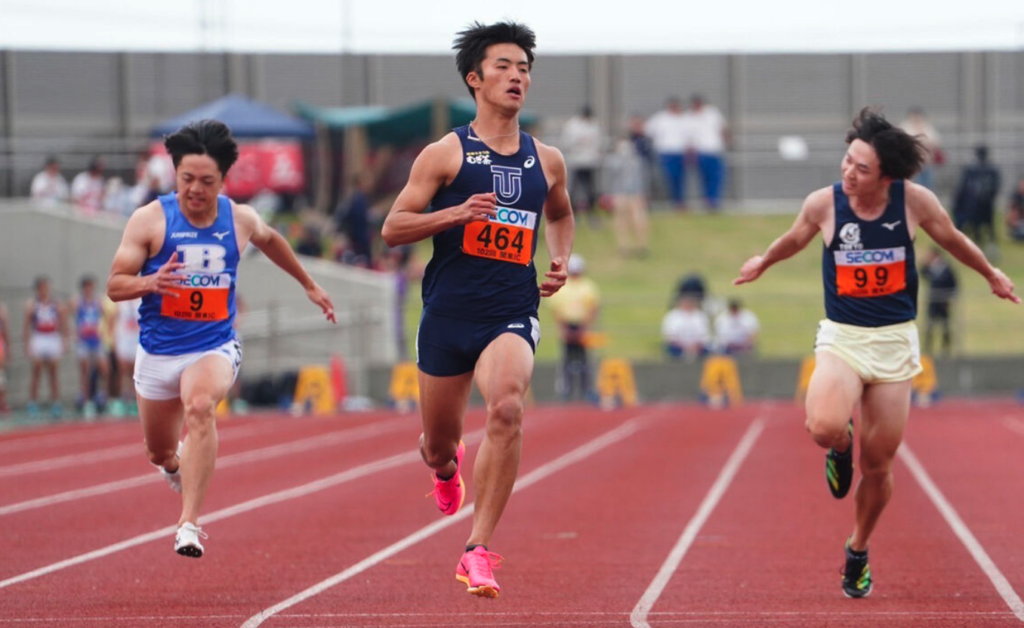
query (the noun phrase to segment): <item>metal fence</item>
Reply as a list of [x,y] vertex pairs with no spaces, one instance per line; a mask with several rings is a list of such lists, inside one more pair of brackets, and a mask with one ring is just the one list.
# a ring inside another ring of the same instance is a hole
[[[892,119],[901,119],[909,106],[922,105],[942,135],[950,160],[941,174],[940,191],[948,190],[975,143],[988,143],[1007,183],[1024,172],[1024,51],[964,53],[776,55],[541,55],[536,62],[528,108],[543,117],[542,137],[556,144],[562,123],[585,103],[590,103],[608,135],[618,133],[629,114],[648,115],[660,108],[668,96],[700,92],[727,115],[735,140],[729,154],[729,195],[736,201],[797,198],[833,180],[843,148],[841,138],[853,114],[865,105],[880,106]],[[450,55],[343,55],[105,53],[0,51],[0,196],[26,195],[30,179],[48,153],[63,156],[67,177],[83,169],[92,153],[105,154],[114,172],[130,177],[135,152],[145,146],[147,133],[153,124],[229,92],[246,94],[287,110],[298,99],[319,106],[381,105],[399,106],[441,95],[461,97],[467,95]],[[811,151],[806,162],[786,162],[779,157],[776,144],[780,135],[803,135]]]

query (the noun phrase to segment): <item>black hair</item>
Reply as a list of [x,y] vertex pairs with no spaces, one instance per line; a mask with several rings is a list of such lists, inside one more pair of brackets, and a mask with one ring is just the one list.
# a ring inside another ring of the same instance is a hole
[[97,155],[92,157],[89,163],[88,170],[91,172],[96,171],[101,169],[106,165],[102,157]]
[[189,154],[208,155],[215,161],[222,176],[226,176],[229,170],[238,158],[238,147],[231,135],[230,129],[222,122],[210,119],[191,122],[165,138],[164,144],[173,161],[174,167],[178,168],[184,156]]
[[589,118],[593,117],[593,109],[590,104],[586,104],[581,107],[580,111],[580,115],[585,118]]
[[975,146],[975,154],[979,162],[983,163],[987,162],[988,158],[989,150],[987,146],[983,145]]
[[38,275],[34,281],[34,287],[37,291],[43,284],[47,284],[50,282],[50,278],[46,275]]
[[88,285],[95,285],[96,282],[94,276],[90,274],[85,274],[80,279],[80,288],[84,288]]
[[475,91],[468,83],[468,74],[475,73],[482,78],[482,63],[486,56],[487,48],[493,45],[509,43],[516,45],[525,51],[529,67],[532,69],[534,58],[533,50],[536,44],[536,35],[528,26],[512,21],[502,21],[487,26],[476,21],[459,33],[453,43],[453,49],[457,50],[456,59],[457,68],[467,86],[471,96],[475,97]]
[[55,165],[59,164],[59,158],[55,155],[48,155],[45,160],[44,166],[48,166]]
[[869,108],[864,108],[854,120],[846,138],[847,145],[858,139],[871,145],[878,156],[882,175],[895,180],[910,179],[921,170],[927,150],[920,140],[888,122],[881,114]]

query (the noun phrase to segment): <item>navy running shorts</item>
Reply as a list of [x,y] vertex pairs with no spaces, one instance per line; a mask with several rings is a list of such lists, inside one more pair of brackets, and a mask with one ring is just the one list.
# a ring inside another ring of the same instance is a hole
[[492,341],[503,333],[513,333],[526,340],[535,353],[540,337],[539,320],[534,316],[524,316],[497,322],[477,322],[430,314],[426,311],[422,314],[416,341],[417,359],[418,368],[428,375],[440,377],[454,376],[473,371],[481,354]]

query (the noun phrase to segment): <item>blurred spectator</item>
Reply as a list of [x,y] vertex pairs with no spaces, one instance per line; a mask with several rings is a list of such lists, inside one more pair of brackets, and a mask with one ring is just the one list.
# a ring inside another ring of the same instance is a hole
[[56,417],[61,414],[58,372],[58,364],[63,352],[63,339],[66,335],[65,310],[63,306],[51,298],[49,277],[39,276],[34,282],[35,294],[25,305],[23,334],[25,353],[32,363],[28,412],[31,416],[38,414],[38,388],[44,367],[49,378],[51,396],[51,413]]
[[988,160],[988,149],[984,145],[975,148],[976,162],[965,167],[955,197],[953,213],[955,225],[968,233],[981,248],[985,246],[984,235],[987,231],[989,243],[995,245],[994,216],[994,207],[1000,184],[1000,173]]
[[715,319],[715,338],[717,349],[728,355],[735,355],[752,352],[755,347],[756,340],[759,329],[759,322],[755,314],[748,309],[743,308],[740,299],[729,299],[728,308]]
[[656,155],[655,155],[651,140],[646,134],[644,128],[645,122],[643,118],[637,115],[631,115],[628,122],[628,136],[634,147],[635,153],[640,157],[644,170],[643,178],[644,182],[643,194],[646,198],[650,199],[654,190],[653,186],[655,179],[653,175],[655,171],[654,164]]
[[[103,350],[100,334],[100,330],[103,314],[101,304],[96,295],[94,278],[87,275],[80,279],[80,293],[70,301],[69,309],[74,317],[77,338],[76,351],[80,375],[80,391],[76,403],[76,408],[83,412],[87,417],[94,416],[97,409],[106,406],[105,389],[109,372],[109,365]],[[98,376],[95,400],[92,394],[92,369],[96,369]]]
[[922,169],[915,179],[916,182],[934,191],[935,167],[940,166],[945,162],[945,156],[941,146],[941,138],[936,129],[927,118],[923,109],[919,105],[908,108],[907,116],[900,124],[901,128],[911,135],[916,137],[920,140],[927,151]]
[[678,299],[676,307],[666,313],[662,322],[661,333],[667,355],[674,359],[686,358],[691,360],[707,354],[711,342],[710,329],[707,315],[699,309],[698,301],[691,295],[681,295]]
[[676,292],[675,299],[687,296],[691,297],[695,299],[699,307],[703,307],[703,302],[707,292],[704,280],[698,273],[690,273],[681,279]]
[[97,156],[92,159],[88,169],[75,176],[71,185],[71,200],[76,207],[91,212],[98,212],[104,210],[104,196],[105,188],[104,179],[105,163],[103,159]]
[[119,387],[119,397],[111,402],[111,413],[114,417],[137,413],[134,383],[134,368],[139,339],[139,309],[142,298],[126,301],[116,303],[116,313],[112,321],[112,332],[114,351],[116,357],[118,374],[121,380]]
[[1016,189],[1011,195],[1007,217],[1007,229],[1010,236],[1013,240],[1019,242],[1024,241],[1024,175],[1018,181]]
[[297,254],[318,258],[323,256],[323,246],[321,241],[320,230],[316,225],[308,224],[303,229],[302,234],[295,248]]
[[48,156],[45,162],[44,169],[33,177],[31,184],[31,198],[41,204],[48,206],[53,206],[61,202],[67,201],[69,197],[69,186],[60,172],[59,161],[55,156]]
[[570,188],[570,198],[577,214],[587,215],[592,224],[595,219],[594,211],[597,200],[597,170],[600,164],[602,144],[602,133],[598,123],[594,118],[590,105],[584,105],[578,114],[572,117],[566,122],[562,136],[562,147],[569,172]]
[[692,146],[697,155],[697,163],[706,202],[710,209],[715,210],[720,207],[722,187],[725,175],[725,164],[724,155],[726,143],[728,138],[725,118],[717,107],[707,104],[702,96],[698,94],[691,97],[691,107],[688,114],[691,118]]
[[0,303],[0,414],[6,414],[10,411],[7,401],[7,391],[6,368],[10,348],[9,325],[9,320],[7,310],[3,303]]
[[353,177],[351,194],[338,206],[334,216],[336,230],[346,235],[349,246],[342,253],[341,261],[348,264],[370,268],[373,262],[372,255],[372,243],[370,225],[371,199],[374,183],[372,174],[368,171],[364,171]]
[[600,296],[596,283],[585,275],[585,260],[577,254],[571,254],[567,266],[569,276],[564,287],[549,299],[554,319],[558,325],[563,348],[562,375],[560,385],[556,385],[562,397],[567,400],[574,397],[574,391],[578,391],[580,398],[589,399],[593,397],[589,360],[587,352],[587,335],[592,329],[599,310]]
[[921,270],[921,276],[929,284],[928,297],[927,319],[924,342],[924,352],[933,356],[933,333],[936,326],[942,327],[942,349],[944,354],[949,355],[951,351],[951,325],[950,306],[957,294],[957,279],[951,266],[942,254],[940,248],[932,246],[929,250],[925,263]]
[[636,255],[641,258],[647,255],[648,233],[648,224],[645,167],[641,156],[636,152],[635,143],[628,138],[622,138],[617,142],[615,151],[605,159],[608,192],[612,195],[615,235],[619,251],[623,256]]
[[681,209],[685,207],[685,154],[689,144],[691,119],[685,115],[679,98],[673,97],[667,101],[666,108],[650,117],[645,124],[645,132],[651,139],[667,184],[670,198],[674,206]]

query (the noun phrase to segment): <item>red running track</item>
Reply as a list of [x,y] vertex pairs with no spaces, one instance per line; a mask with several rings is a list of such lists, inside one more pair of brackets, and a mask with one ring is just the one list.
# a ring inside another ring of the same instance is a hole
[[1024,412],[1013,402],[946,401],[931,409],[914,410],[905,448],[896,464],[896,491],[871,544],[876,590],[867,600],[847,600],[838,588],[843,542],[852,525],[852,500],[833,501],[824,485],[822,452],[804,434],[801,411],[790,404],[757,403],[720,412],[690,405],[657,405],[606,413],[583,407],[541,407],[527,414],[520,480],[491,547],[507,559],[497,575],[504,591],[497,601],[469,597],[452,573],[470,527],[473,461],[484,417],[475,411],[467,419],[469,495],[465,514],[442,518],[424,495],[431,486],[415,449],[419,419],[388,414],[350,415],[326,419],[271,418],[234,420],[222,425],[221,459],[206,505],[207,554],[199,561],[178,557],[171,548],[180,502],[144,460],[138,427],[123,424],[73,425],[0,435],[0,526],[6,541],[0,565],[0,626],[264,626],[276,628],[483,626],[1020,626],[1024,618],[1019,596],[1024,590],[1024,511],[1019,498],[1024,492]]

